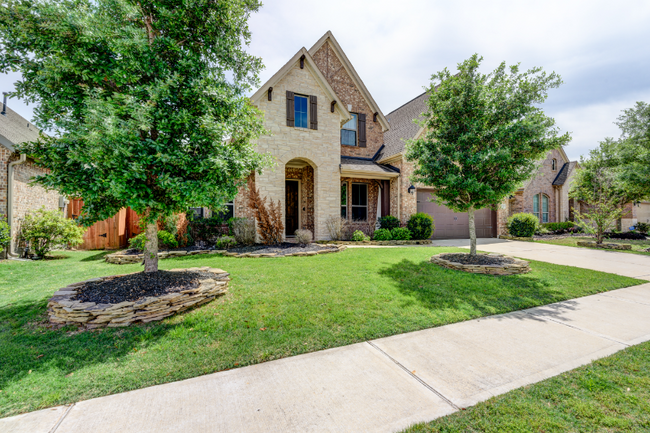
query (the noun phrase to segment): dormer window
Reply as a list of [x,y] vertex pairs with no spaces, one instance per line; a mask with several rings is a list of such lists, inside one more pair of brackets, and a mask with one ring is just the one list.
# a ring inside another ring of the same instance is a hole
[[341,144],[351,146],[357,146],[357,127],[358,123],[357,118],[358,118],[357,114],[351,113],[352,119],[343,125],[341,131]]
[[309,128],[308,121],[308,99],[306,96],[294,95],[294,109],[295,127],[305,128]]

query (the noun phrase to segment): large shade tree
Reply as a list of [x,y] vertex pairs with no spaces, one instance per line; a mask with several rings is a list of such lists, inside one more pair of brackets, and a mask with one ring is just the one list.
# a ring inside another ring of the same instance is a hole
[[257,83],[261,60],[244,51],[251,38],[246,20],[261,6],[257,0],[5,0],[0,11],[1,34],[0,72],[19,71],[22,75],[13,95],[35,104],[35,124],[50,132],[37,142],[25,144],[20,150],[31,155],[50,172],[36,179],[41,185],[84,200],[82,222],[88,224],[110,217],[126,205],[145,216],[147,239],[145,247],[145,272],[157,272],[157,219],[196,206],[218,207],[232,198],[248,174],[264,165],[266,159],[257,153],[252,143],[263,130],[260,113],[250,104],[244,93]]
[[620,180],[623,184],[628,196],[629,201],[645,200],[650,199],[650,104],[638,101],[634,107],[623,111],[623,115],[619,116],[617,124],[622,132],[620,139],[616,140],[615,150],[617,158],[616,163],[620,170]]
[[456,75],[445,69],[433,75],[428,92],[427,110],[421,123],[426,132],[407,144],[407,159],[414,162],[413,182],[435,188],[436,201],[458,212],[468,212],[472,255],[476,255],[476,238],[474,210],[486,207],[495,207],[524,183],[535,171],[540,160],[551,150],[566,145],[570,140],[569,133],[560,134],[553,118],[547,116],[539,106],[546,100],[548,90],[561,85],[561,78],[555,73],[547,74],[540,68],[534,68],[522,73],[517,65],[507,68],[505,62],[488,75],[480,73],[479,68],[482,59],[476,54],[458,65]]

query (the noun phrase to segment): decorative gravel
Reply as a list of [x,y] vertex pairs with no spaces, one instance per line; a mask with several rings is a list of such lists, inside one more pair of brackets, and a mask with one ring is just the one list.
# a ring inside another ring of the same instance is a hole
[[513,259],[509,257],[481,254],[473,256],[469,254],[459,253],[452,253],[448,254],[440,255],[440,258],[449,261],[466,265],[495,265],[512,264],[516,262]]
[[303,246],[293,243],[283,243],[281,244],[272,246],[260,245],[256,245],[233,248],[228,250],[228,252],[240,254],[250,253],[261,254],[275,254],[278,256],[303,252],[315,252],[325,250],[338,250],[336,246],[314,244],[314,243]]
[[199,271],[174,272],[162,271],[158,272],[145,274],[144,272],[112,277],[99,282],[90,282],[81,287],[74,289],[78,292],[75,300],[83,302],[94,302],[98,304],[114,304],[126,301],[131,302],[150,296],[161,296],[168,293],[179,292],[185,290],[197,288],[203,279],[214,278],[214,273]]

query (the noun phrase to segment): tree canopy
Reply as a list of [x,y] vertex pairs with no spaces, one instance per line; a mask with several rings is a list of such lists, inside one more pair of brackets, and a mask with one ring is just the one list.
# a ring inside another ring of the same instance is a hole
[[31,155],[51,172],[37,178],[37,182],[71,197],[84,198],[83,222],[87,224],[110,217],[127,205],[150,220],[194,207],[207,206],[215,208],[232,199],[249,174],[265,165],[265,157],[256,152],[253,142],[263,131],[261,115],[250,103],[245,94],[257,81],[262,62],[244,50],[251,37],[246,20],[260,7],[259,0],[7,0],[0,12],[1,33],[0,72],[17,71],[23,74],[13,95],[35,104],[35,124],[51,133],[37,142],[25,144],[19,150]]
[[638,101],[634,107],[626,110],[619,116],[617,124],[621,130],[622,134],[619,140],[606,140],[612,144],[617,157],[616,163],[620,170],[620,179],[628,197],[628,201],[650,200],[650,104]]
[[421,123],[425,130],[421,137],[407,144],[407,159],[416,163],[411,181],[435,188],[436,200],[457,212],[469,212],[473,255],[476,251],[473,210],[488,207],[495,207],[524,183],[535,171],[539,162],[550,150],[566,145],[571,139],[568,133],[560,134],[553,118],[546,116],[540,106],[547,98],[549,89],[559,87],[562,78],[555,73],[547,74],[538,67],[521,73],[518,65],[506,67],[505,61],[489,74],[480,73],[479,68],[482,58],[475,54],[458,65],[456,75],[445,69],[433,75],[428,90],[427,110]]

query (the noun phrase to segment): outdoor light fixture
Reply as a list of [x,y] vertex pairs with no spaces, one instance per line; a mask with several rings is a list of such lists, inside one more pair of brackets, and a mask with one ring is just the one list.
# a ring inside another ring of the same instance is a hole
[[408,192],[409,194],[413,194],[416,188],[412,185],[410,187],[409,185]]

